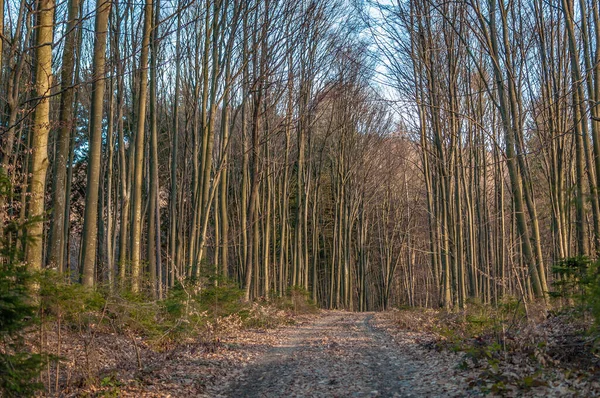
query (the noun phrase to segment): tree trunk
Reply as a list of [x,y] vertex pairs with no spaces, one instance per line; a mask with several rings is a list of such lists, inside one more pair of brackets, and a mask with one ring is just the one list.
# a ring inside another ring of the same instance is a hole
[[27,230],[27,235],[30,240],[26,243],[25,260],[29,268],[33,270],[38,270],[42,268],[43,260],[43,239],[44,225],[43,220],[45,216],[44,201],[48,160],[48,140],[50,129],[50,98],[52,83],[52,56],[54,11],[55,5],[54,0],[38,0],[37,5],[37,19],[35,65],[35,88],[36,102],[33,119],[33,124],[31,134],[31,155],[29,191],[30,196],[27,214],[28,220],[32,222]]

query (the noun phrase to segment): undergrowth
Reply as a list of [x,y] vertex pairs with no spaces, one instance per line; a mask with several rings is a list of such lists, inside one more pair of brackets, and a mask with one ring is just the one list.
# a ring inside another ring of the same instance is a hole
[[162,349],[186,339],[207,339],[207,331],[214,331],[228,319],[239,318],[232,323],[239,324],[239,328],[261,326],[277,326],[284,315],[274,310],[268,311],[268,304],[261,305],[246,303],[242,300],[243,292],[231,284],[202,286],[192,283],[185,284],[179,283],[168,291],[165,298],[161,300],[150,299],[143,295],[126,292],[109,292],[107,288],[100,287],[95,290],[89,290],[78,284],[64,283],[59,275],[46,271],[41,281],[41,308],[46,322],[59,320],[67,327],[75,327],[81,330],[93,327],[110,329],[114,332],[134,334],[141,337],[155,349]]
[[[37,281],[34,274],[30,273],[24,261],[23,247],[35,238],[26,235],[27,227],[32,224],[41,221],[36,218],[23,222],[14,217],[10,218],[5,214],[4,209],[0,206],[1,225],[0,230],[0,396],[13,397],[31,396],[43,387],[38,378],[39,372],[48,361],[55,358],[48,355],[42,350],[31,349],[23,333],[24,330],[36,328],[40,325],[36,300],[32,294],[36,289]],[[0,168],[0,200],[4,201],[11,191],[10,182],[2,168]]]
[[[149,355],[170,355],[186,347],[209,352],[227,348],[223,341],[234,337],[245,328],[271,328],[293,322],[293,315],[314,312],[317,308],[308,298],[308,294],[300,289],[291,289],[284,297],[248,303],[243,300],[243,292],[233,282],[224,280],[181,281],[165,293],[165,297],[159,300],[152,297],[102,285],[89,289],[52,270],[45,270],[34,277],[37,287],[37,304],[28,306],[19,319],[26,319],[25,315],[35,318],[36,323],[18,324],[18,337],[28,344],[27,351],[32,363],[27,377],[15,374],[18,378],[36,382],[27,384],[31,390],[20,389],[17,396],[30,395],[42,387],[48,395],[58,395],[76,386],[94,386],[108,394],[119,391],[119,381],[101,362],[112,361],[110,351],[128,351],[136,354],[122,354],[122,361],[130,361],[140,371],[146,366],[145,359]],[[22,290],[23,297],[27,297],[27,292]]]
[[42,352],[36,352],[28,348],[22,331],[27,328],[34,328],[38,322],[35,303],[29,298],[29,287],[33,282],[31,276],[23,265],[10,262],[0,263],[0,396],[14,397],[29,396],[33,394],[43,386],[35,379],[49,357]]
[[566,385],[594,379],[599,364],[600,286],[598,274],[598,265],[586,259],[579,258],[561,261],[553,268],[555,284],[546,301],[524,302],[516,298],[507,297],[495,304],[482,304],[474,301],[468,302],[465,309],[450,311],[427,309],[408,309],[394,312],[395,321],[401,328],[430,333],[432,339],[424,344],[430,349],[455,351],[461,358],[457,368],[475,372],[476,376],[471,379],[470,386],[483,392],[504,395],[561,382]]

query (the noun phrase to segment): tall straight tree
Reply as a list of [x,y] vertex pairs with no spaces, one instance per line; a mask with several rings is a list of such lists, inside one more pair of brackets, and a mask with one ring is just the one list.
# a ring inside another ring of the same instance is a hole
[[170,165],[171,169],[170,194],[170,211],[169,215],[170,223],[169,250],[169,281],[168,286],[173,288],[177,275],[177,271],[179,267],[177,260],[177,244],[178,232],[177,228],[178,222],[178,206],[177,202],[178,196],[178,158],[179,136],[179,103],[180,93],[181,71],[180,61],[181,53],[181,46],[180,42],[181,32],[181,14],[178,14],[177,21],[176,46],[175,51],[176,66],[174,91],[173,110],[173,122],[171,152],[171,160]]
[[37,17],[35,64],[35,93],[37,102],[35,107],[31,137],[31,163],[30,167],[31,177],[29,185],[30,196],[27,215],[30,220],[37,220],[27,228],[27,236],[34,239],[28,241],[25,254],[25,259],[29,267],[33,269],[41,269],[43,260],[43,237],[44,225],[41,220],[45,216],[44,201],[46,182],[46,175],[48,164],[48,140],[50,129],[50,99],[52,79],[52,55],[54,16],[55,5],[54,0],[38,0],[36,9]]
[[4,33],[4,0],[1,0],[0,3],[0,74],[1,76],[3,70],[2,65],[3,67],[3,55]]
[[64,265],[67,237],[65,232],[66,196],[71,194],[66,190],[67,169],[73,124],[74,73],[75,69],[75,48],[77,44],[77,36],[76,31],[79,19],[80,0],[70,0],[68,7],[68,19],[66,27],[66,35],[61,68],[61,94],[58,137],[57,138],[57,148],[55,154],[53,187],[52,192],[52,214],[53,220],[50,233],[48,263],[57,267],[60,271],[64,271]]
[[89,141],[86,194],[81,256],[82,274],[82,282],[84,286],[92,287],[95,283],[98,230],[98,202],[100,185],[102,140],[102,128],[105,80],[106,41],[111,4],[111,0],[98,0],[97,4],[95,24],[95,34],[93,60],[92,98],[90,114]]
[[160,0],[156,0],[154,23],[152,31],[151,50],[150,83],[150,116],[151,120],[150,137],[150,178],[149,201],[150,202],[148,215],[149,225],[149,234],[148,239],[150,272],[153,294],[160,298],[162,295],[161,267],[162,269],[161,252],[161,239],[160,228],[161,230],[159,199],[158,142],[157,75],[157,64],[159,40],[158,37],[158,27],[160,20]]
[[136,293],[140,291],[141,283],[141,260],[143,215],[142,212],[142,198],[143,176],[145,166],[144,162],[145,140],[145,130],[146,108],[148,85],[148,63],[150,43],[150,38],[152,33],[153,15],[153,0],[146,0],[144,10],[144,18],[142,44],[139,65],[139,87],[137,113],[137,122],[135,140],[134,172],[132,186],[133,199],[132,212],[131,251],[131,288],[132,292]]

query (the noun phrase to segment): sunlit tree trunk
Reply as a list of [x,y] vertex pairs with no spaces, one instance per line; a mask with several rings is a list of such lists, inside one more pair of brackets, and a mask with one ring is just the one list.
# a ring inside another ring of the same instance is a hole
[[142,235],[142,192],[144,167],[145,131],[146,107],[148,83],[148,56],[150,44],[150,37],[152,33],[153,13],[153,0],[146,0],[144,10],[144,16],[143,33],[139,66],[139,85],[137,121],[135,140],[135,150],[134,171],[132,187],[133,200],[132,209],[131,254],[131,290],[135,293],[139,292],[141,287],[141,274],[142,270],[141,257]]
[[100,185],[102,138],[103,107],[105,87],[105,75],[106,41],[111,2],[107,0],[98,0],[95,27],[94,54],[93,63],[92,102],[90,113],[90,124],[89,131],[90,135],[87,174],[86,199],[82,240],[82,254],[81,258],[82,274],[82,283],[86,286],[93,286],[95,282],[98,223],[98,201]]
[[48,161],[48,140],[50,129],[50,97],[52,85],[52,57],[54,10],[55,5],[54,0],[38,0],[36,9],[37,17],[35,64],[35,97],[36,103],[34,112],[30,146],[31,152],[29,191],[30,196],[28,206],[27,216],[30,221],[35,221],[28,226],[27,236],[32,239],[27,242],[25,256],[26,264],[33,270],[41,269],[43,264],[43,239],[44,225],[42,220],[45,216],[44,199]]

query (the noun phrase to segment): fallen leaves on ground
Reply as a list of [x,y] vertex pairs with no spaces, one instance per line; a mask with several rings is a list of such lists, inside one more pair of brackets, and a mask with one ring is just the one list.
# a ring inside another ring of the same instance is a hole
[[[254,396],[277,397],[457,397],[491,395],[496,396],[600,396],[600,382],[594,370],[594,360],[564,362],[568,358],[575,359],[574,352],[556,352],[565,335],[582,329],[566,319],[549,318],[529,327],[512,330],[510,335],[512,351],[494,350],[487,352],[488,336],[477,336],[469,341],[470,346],[482,350],[475,355],[467,349],[455,349],[438,331],[440,323],[460,323],[460,317],[439,314],[432,310],[419,311],[395,311],[380,313],[354,313],[339,311],[322,311],[317,314],[297,316],[277,327],[247,329],[232,321],[218,326],[220,333],[217,338],[183,341],[160,352],[138,336],[129,336],[112,332],[107,328],[97,327],[92,335],[71,330],[62,330],[61,365],[58,384],[63,397],[249,397]],[[42,377],[46,384],[51,379],[49,395],[56,395],[54,368]],[[58,337],[50,330],[46,343],[49,347]]]
[[378,314],[378,319],[384,329],[397,338],[411,339],[411,334],[417,344],[435,354],[454,352],[457,359],[456,365],[470,390],[496,396],[519,397],[581,397],[600,396],[600,374],[599,361],[592,348],[593,336],[587,335],[591,325],[591,320],[568,311],[556,314],[547,312],[543,318],[524,320],[508,330],[504,329],[495,334],[485,333],[476,336],[460,335],[460,331],[465,322],[465,314],[428,310],[421,311],[405,310]]

